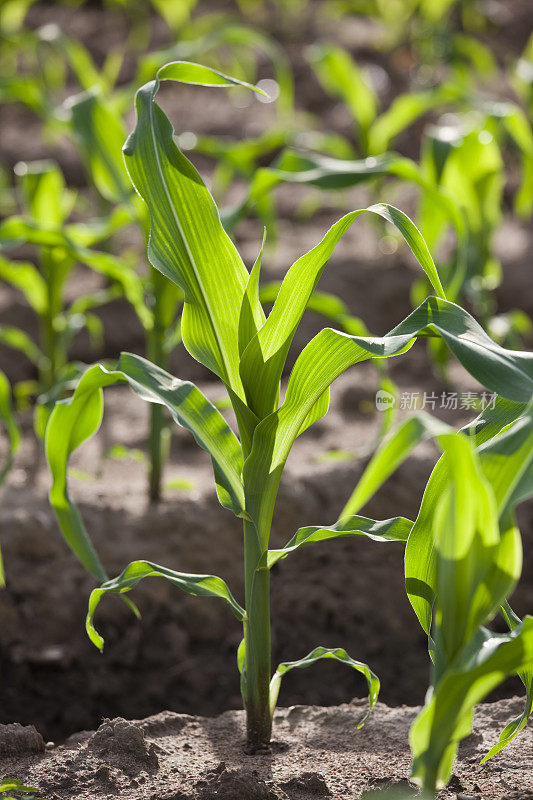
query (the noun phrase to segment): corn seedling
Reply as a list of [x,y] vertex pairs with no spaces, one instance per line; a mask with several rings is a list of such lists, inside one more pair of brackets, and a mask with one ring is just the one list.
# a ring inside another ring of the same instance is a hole
[[84,246],[85,242],[92,244],[107,233],[108,224],[90,226],[67,222],[76,198],[74,193],[66,188],[62,173],[54,162],[18,163],[17,170],[24,215],[8,217],[0,226],[0,248],[6,253],[22,245],[32,246],[36,252],[36,263],[0,256],[0,277],[21,292],[37,318],[39,328],[37,342],[21,329],[3,324],[0,328],[0,340],[2,344],[20,351],[36,368],[38,375],[37,380],[15,386],[17,399],[23,402],[28,395],[45,394],[52,391],[74,373],[68,358],[68,349],[73,336],[84,327],[98,341],[101,336],[101,322],[92,312],[93,308],[107,301],[116,293],[112,290],[89,294],[68,304],[66,298],[66,287],[73,270],[78,262],[92,262],[94,268],[120,282],[124,280],[119,268],[107,261],[108,257],[105,253],[98,264],[98,256]]
[[[525,727],[533,709],[533,618],[519,619],[506,602],[521,572],[521,541],[514,514],[515,506],[533,495],[533,420],[531,404],[511,402],[498,398],[458,434],[442,422],[422,412],[407,419],[386,438],[372,458],[341,515],[355,515],[423,439],[435,438],[444,453],[434,470],[427,485],[417,519],[411,526],[407,541],[405,561],[407,594],[428,638],[432,665],[432,682],[424,708],[412,727],[410,738],[413,755],[413,777],[422,787],[427,798],[450,779],[459,741],[471,732],[473,707],[508,676],[518,673],[527,691],[523,712],[505,726],[498,740],[482,760],[482,764],[497,754]],[[509,626],[509,634],[495,634],[484,626],[499,612]]]
[[[269,536],[276,498],[286,459],[296,438],[327,411],[330,384],[350,366],[372,358],[386,358],[405,353],[419,336],[441,336],[465,367],[488,388],[520,403],[530,398],[533,387],[533,354],[506,350],[495,344],[465,310],[446,300],[433,260],[416,227],[401,211],[385,204],[354,211],[339,220],[315,247],[296,261],[286,274],[267,319],[258,298],[260,255],[250,274],[220,222],[218,211],[198,173],[176,146],[171,123],[155,101],[161,79],[213,86],[233,86],[238,82],[204,66],[184,62],[168,64],[158,72],[157,79],[142,87],[136,97],[137,125],[124,146],[125,163],[132,182],[149,209],[151,230],[148,253],[152,265],[184,292],[185,301],[181,324],[183,343],[193,356],[222,380],[236,415],[239,438],[194,384],[173,377],[155,365],[135,355],[123,353],[114,371],[96,365],[85,372],[70,401],[55,405],[46,433],[46,452],[53,478],[50,498],[66,541],[87,569],[102,585],[91,594],[86,630],[100,649],[104,642],[92,623],[96,609],[104,594],[117,593],[127,600],[127,593],[144,577],[164,577],[189,594],[222,598],[243,626],[243,640],[237,652],[246,714],[248,746],[252,752],[269,746],[272,718],[283,674],[325,658],[340,660],[367,678],[371,708],[377,696],[379,682],[368,666],[349,657],[344,650],[318,647],[302,660],[281,663],[272,677],[270,663],[270,570],[278,560],[313,542],[344,536],[366,535],[379,540],[405,541],[412,525],[401,517],[380,522],[357,516],[344,517],[336,525],[301,528],[283,549],[269,550]],[[142,398],[167,407],[175,422],[191,431],[199,445],[210,454],[220,504],[243,520],[245,599],[241,606],[221,577],[180,572],[145,561],[132,562],[119,577],[109,580],[67,490],[67,465],[70,454],[98,429],[103,411],[102,387],[127,382]],[[364,214],[378,215],[393,224],[405,238],[437,292],[383,337],[356,336],[325,327],[300,353],[290,375],[284,399],[280,404],[280,381],[291,342],[312,293],[336,245],[358,217]]]
[[[499,400],[494,409],[482,415],[469,433],[448,434],[438,437],[444,453],[429,479],[418,517],[410,533],[406,548],[406,586],[410,600],[423,628],[428,635],[432,666],[432,679],[425,706],[411,727],[410,740],[413,756],[413,776],[430,796],[449,780],[460,740],[471,732],[474,707],[508,676],[518,674],[526,687],[526,701],[523,713],[508,723],[496,743],[485,756],[482,763],[499,753],[526,725],[533,706],[533,617],[518,618],[506,601],[520,577],[522,559],[521,540],[515,517],[515,506],[533,495],[533,416],[531,403],[511,404]],[[485,626],[500,612],[510,629],[506,634],[494,633]]]
[[328,94],[344,103],[354,121],[354,132],[357,143],[357,152],[360,157],[381,155],[389,150],[398,136],[409,128],[423,115],[434,109],[447,106],[451,103],[457,103],[465,93],[463,83],[453,77],[430,90],[402,94],[397,97],[386,111],[380,111],[378,94],[372,86],[369,76],[357,65],[348,52],[337,46],[328,44],[311,48],[309,56],[314,69],[323,87]]
[[[449,281],[450,295],[457,297],[462,292],[468,292],[474,300],[478,297],[478,313],[487,315],[482,303],[491,305],[487,292],[501,282],[501,268],[493,253],[493,239],[502,217],[503,189],[505,180],[504,159],[504,147],[509,140],[517,148],[522,160],[522,183],[515,199],[515,208],[518,214],[527,218],[533,210],[533,186],[531,179],[533,156],[533,133],[527,117],[518,106],[510,103],[492,103],[479,111],[477,122],[455,126],[433,126],[428,131],[423,144],[420,169],[426,180],[443,189],[449,194],[465,216],[468,234],[465,259],[451,268],[453,276]],[[420,225],[430,245],[436,245],[447,225],[440,211],[435,211],[431,197],[423,197],[420,212]]]

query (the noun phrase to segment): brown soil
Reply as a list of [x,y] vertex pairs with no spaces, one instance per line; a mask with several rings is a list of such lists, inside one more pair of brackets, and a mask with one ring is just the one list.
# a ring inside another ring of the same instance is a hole
[[[334,707],[301,706],[279,709],[275,714],[272,752],[253,756],[243,754],[244,712],[230,711],[212,719],[165,712],[141,721],[105,720],[95,733],[85,731],[72,736],[60,747],[47,746],[47,753],[35,754],[32,731],[28,731],[27,749],[22,741],[18,755],[0,759],[1,774],[21,776],[25,782],[37,787],[45,800],[102,800],[106,798],[126,798],[130,800],[229,800],[354,800],[367,791],[391,787],[417,795],[409,780],[408,730],[418,709],[407,707],[390,708],[379,703],[362,729],[355,729],[365,710],[362,700]],[[496,740],[503,725],[520,711],[521,701],[517,698],[480,706],[476,713],[473,733],[462,744],[450,786],[438,795],[443,800],[527,800],[533,798],[533,729],[528,728],[501,754],[481,767],[479,761]]]

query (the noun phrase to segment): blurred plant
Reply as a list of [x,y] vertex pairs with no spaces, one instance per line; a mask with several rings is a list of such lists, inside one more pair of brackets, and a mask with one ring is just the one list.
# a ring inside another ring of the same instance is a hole
[[458,29],[470,32],[478,32],[485,29],[490,23],[490,6],[480,3],[476,0],[332,0],[323,6],[327,12],[341,17],[349,13],[372,18],[383,25],[387,47],[394,47],[405,43],[414,47],[428,57],[444,56],[443,50],[456,34]]
[[[11,386],[5,374],[0,370],[0,419],[4,425],[8,439],[8,453],[3,467],[0,471],[0,484],[2,483],[12,467],[14,458],[20,446],[21,434],[17,422],[13,413]],[[0,566],[0,580],[1,578],[1,564]]]
[[514,66],[510,78],[512,85],[528,111],[529,119],[533,119],[533,33],[532,33],[522,55]]
[[[502,279],[501,266],[494,253],[494,238],[502,220],[503,194],[505,179],[505,149],[508,141],[516,146],[522,159],[522,184],[515,197],[515,210],[521,217],[528,218],[533,210],[533,133],[527,117],[519,107],[510,103],[491,103],[470,114],[471,119],[462,124],[434,126],[429,129],[423,143],[420,169],[426,183],[443,189],[453,200],[465,218],[466,241],[457,248],[443,271],[447,292],[452,299],[467,297],[478,315],[490,326],[496,310],[495,302],[491,290],[497,287]],[[423,191],[419,211],[420,227],[431,248],[436,248],[449,227],[449,221],[440,208],[435,208],[434,195]],[[511,311],[506,318],[499,316],[491,328],[492,333],[507,342],[530,328],[526,315]],[[414,300],[425,292],[425,287],[415,288]]]
[[463,82],[454,77],[424,91],[403,93],[397,96],[387,110],[380,112],[378,92],[373,88],[370,75],[356,63],[347,51],[335,45],[326,44],[312,47],[309,51],[309,58],[320,81],[326,92],[337,99],[342,100],[353,119],[357,144],[357,154],[362,157],[381,155],[389,150],[396,138],[427,112],[459,101],[464,95],[465,88]]
[[[53,480],[50,498],[66,541],[85,567],[103,585],[91,594],[86,630],[99,648],[104,642],[93,626],[93,615],[103,595],[116,592],[123,597],[145,577],[164,577],[189,594],[224,598],[243,627],[244,637],[237,654],[247,718],[249,751],[255,752],[269,746],[273,714],[282,678],[289,670],[309,665],[322,658],[340,660],[363,674],[368,682],[371,708],[377,697],[379,681],[367,666],[350,658],[344,650],[319,647],[299,661],[283,662],[271,678],[269,589],[270,569],[281,559],[308,544],[342,536],[368,536],[379,541],[405,541],[412,524],[403,518],[381,521],[355,516],[344,517],[336,525],[301,528],[283,549],[269,550],[270,529],[279,485],[287,457],[297,437],[327,412],[330,384],[350,366],[374,357],[385,358],[405,353],[419,336],[441,336],[466,368],[488,388],[518,402],[530,397],[533,389],[533,362],[531,354],[508,351],[496,345],[466,311],[447,301],[429,251],[413,223],[399,210],[385,204],[357,210],[340,219],[311,251],[297,260],[286,275],[267,319],[260,303],[258,290],[261,252],[250,274],[221,225],[217,208],[196,170],[177,148],[169,120],[154,100],[161,80],[175,80],[192,84],[230,86],[239,82],[206,67],[183,62],[168,64],[159,71],[156,79],[137,91],[137,125],[125,146],[125,160],[132,182],[148,206],[151,228],[148,252],[152,264],[185,292],[182,332],[183,342],[193,357],[221,378],[228,393],[239,428],[239,440],[218,411],[191,382],[183,382],[138,356],[123,352],[114,371],[95,365],[84,374],[70,402],[57,404],[48,424],[46,450]],[[147,561],[132,562],[117,579],[109,580],[94,550],[77,509],[68,494],[67,465],[71,453],[99,429],[103,406],[102,387],[125,381],[146,401],[166,405],[175,421],[192,432],[199,445],[211,455],[219,502],[243,521],[244,544],[245,608],[240,605],[220,577],[176,572]],[[325,327],[300,353],[291,373],[284,399],[280,405],[280,382],[290,345],[312,293],[337,243],[363,212],[381,216],[399,229],[437,292],[384,337],[357,336]]]
[[0,797],[3,800],[20,800],[20,798],[12,795],[13,791],[18,795],[22,795],[27,800],[43,800],[43,798],[38,797],[39,790],[32,787],[26,786],[16,779],[0,779]]
[[[37,368],[37,380],[23,381],[14,387],[17,403],[24,405],[29,397],[53,392],[80,371],[68,361],[68,352],[73,336],[85,327],[96,344],[102,340],[102,323],[91,311],[118,294],[116,288],[87,294],[68,304],[66,297],[67,284],[77,263],[84,262],[118,283],[124,282],[119,265],[113,264],[107,254],[92,251],[86,247],[107,236],[113,220],[93,225],[68,222],[76,197],[75,193],[66,187],[63,176],[56,164],[50,161],[19,163],[16,168],[23,216],[10,216],[0,224],[0,247],[5,253],[26,244],[36,248],[37,266],[30,261],[9,259],[0,254],[0,278],[21,291],[38,320],[37,342],[21,328],[5,325],[0,326],[0,343],[22,353]],[[37,426],[39,431],[45,423],[46,415]],[[37,413],[45,412],[42,405]]]

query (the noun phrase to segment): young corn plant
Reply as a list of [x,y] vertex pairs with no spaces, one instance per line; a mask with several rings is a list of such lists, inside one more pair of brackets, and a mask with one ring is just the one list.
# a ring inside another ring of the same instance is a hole
[[[527,220],[533,209],[533,188],[530,177],[533,163],[533,130],[525,113],[518,105],[511,103],[484,102],[472,113],[469,121],[464,120],[456,125],[438,125],[429,127],[423,141],[420,169],[427,182],[444,189],[463,212],[467,223],[468,236],[466,256],[462,264],[455,264],[453,279],[449,281],[450,293],[468,293],[472,299],[498,285],[501,280],[501,268],[494,255],[493,239],[502,217],[503,191],[505,180],[505,153],[508,146],[513,145],[521,160],[521,184],[515,195],[514,204],[516,214]],[[420,223],[425,236],[430,244],[436,244],[442,235],[447,223],[441,213],[432,211],[432,197],[421,196]],[[483,313],[483,307],[478,299],[479,311]],[[485,305],[490,304],[490,298],[485,300]]]
[[[16,165],[23,215],[11,215],[0,224],[0,252],[0,274],[0,278],[21,292],[37,318],[38,334],[36,341],[25,331],[12,325],[0,325],[0,343],[21,352],[35,368],[38,377],[34,380],[22,382],[13,387],[17,404],[24,405],[30,396],[37,396],[39,402],[35,409],[36,431],[43,435],[50,403],[59,396],[63,387],[80,373],[80,366],[69,361],[69,347],[75,334],[85,327],[96,344],[101,340],[102,328],[99,318],[93,313],[93,309],[124,293],[134,305],[139,306],[140,287],[137,278],[126,262],[94,249],[94,244],[107,237],[116,224],[114,220],[94,220],[82,223],[68,221],[76,199],[75,193],[66,188],[62,173],[54,162],[45,161]],[[110,287],[68,301],[67,290],[74,268],[81,262],[110,280]],[[36,252],[36,262],[7,258],[7,254],[23,245],[30,247]]]
[[[423,439],[435,438],[444,453],[429,479],[416,522],[411,523],[406,545],[405,565],[407,594],[428,638],[432,667],[432,680],[425,706],[412,727],[410,737],[413,759],[413,777],[428,798],[449,781],[459,741],[471,731],[473,707],[509,675],[518,674],[527,692],[523,712],[509,722],[481,763],[497,755],[526,725],[533,709],[533,619],[527,616],[523,621],[513,612],[507,600],[521,573],[521,541],[514,514],[515,506],[533,495],[533,404],[494,398],[478,418],[458,433],[443,422],[423,412],[411,416],[389,434],[372,458],[340,516],[355,515]],[[509,628],[509,634],[495,634],[485,626],[499,613]]]
[[[75,333],[85,326],[95,338],[101,334],[99,321],[91,312],[91,308],[108,298],[102,294],[87,296],[82,300],[68,305],[66,298],[66,284],[77,262],[74,245],[59,231],[68,229],[67,222],[76,199],[75,193],[67,189],[62,173],[54,162],[45,161],[17,164],[18,185],[24,216],[10,216],[0,226],[0,248],[6,253],[22,245],[30,245],[37,250],[36,264],[18,259],[12,260],[0,254],[0,278],[21,292],[37,317],[39,330],[37,343],[26,333],[16,327],[1,325],[0,340],[3,345],[19,350],[36,366],[38,374],[37,381],[17,387],[17,396],[51,391],[68,371],[68,348]],[[70,229],[72,240],[84,233],[78,224],[73,224]],[[87,230],[87,237],[97,239],[94,231]]]
[[[70,401],[55,405],[46,433],[46,452],[53,479],[50,498],[66,542],[87,569],[102,585],[91,594],[87,623],[89,636],[100,649],[104,641],[94,628],[93,616],[102,597],[113,592],[128,601],[127,593],[145,577],[164,577],[189,594],[223,598],[243,627],[243,639],[237,654],[246,713],[248,749],[255,752],[269,746],[274,708],[283,674],[325,658],[337,660],[364,674],[368,683],[371,708],[376,700],[379,682],[368,666],[351,658],[343,649],[319,647],[302,659],[281,664],[272,677],[270,649],[270,570],[277,561],[314,542],[344,536],[369,535],[372,539],[405,541],[412,524],[402,518],[379,521],[353,515],[342,518],[336,525],[302,527],[283,549],[270,550],[269,539],[276,498],[285,463],[296,438],[327,412],[330,386],[349,366],[373,358],[386,358],[405,353],[419,336],[441,336],[470,373],[492,390],[521,403],[533,391],[533,354],[505,350],[494,343],[466,311],[447,301],[429,251],[414,224],[399,210],[383,204],[353,211],[338,221],[315,247],[296,261],[284,278],[267,319],[259,300],[260,254],[250,273],[220,222],[218,211],[200,176],[177,147],[171,123],[155,100],[162,79],[212,86],[243,85],[218,72],[196,64],[178,61],[164,66],[136,95],[137,125],[124,146],[125,163],[132,182],[149,209],[151,232],[147,254],[153,266],[184,292],[185,302],[181,322],[182,340],[189,352],[223,381],[235,414],[239,437],[194,384],[178,379],[141,357],[123,352],[114,371],[98,365],[86,370]],[[109,580],[68,491],[67,468],[70,455],[99,428],[103,410],[103,386],[125,382],[146,401],[166,406],[175,422],[191,431],[199,445],[211,455],[219,503],[243,521],[245,602],[241,606],[221,577],[180,572],[146,561],[131,562],[119,577]],[[290,345],[310,297],[337,243],[361,214],[377,215],[393,224],[405,238],[437,293],[382,337],[360,336],[325,327],[300,353],[290,375],[284,398],[280,402],[281,380]]]
[[401,133],[407,130],[425,114],[432,110],[455,104],[463,98],[465,90],[463,81],[454,76],[434,88],[416,92],[407,92],[398,96],[387,110],[380,110],[378,96],[365,72],[358,66],[347,51],[336,45],[324,44],[310,49],[309,54],[310,60],[320,82],[327,93],[344,103],[354,122],[354,137],[356,141],[356,151],[359,157],[378,156],[387,152]]
[[[468,437],[465,433],[447,434],[438,437],[443,453],[429,480],[417,519],[410,533],[406,548],[406,589],[421,625],[428,635],[432,666],[432,678],[425,705],[411,728],[410,740],[413,756],[412,775],[430,797],[447,783],[451,775],[460,740],[471,733],[474,707],[507,677],[518,674],[527,690],[524,711],[505,726],[498,740],[483,759],[482,764],[497,754],[525,727],[533,708],[533,617],[527,616],[522,620],[513,612],[507,601],[520,576],[522,560],[521,539],[515,516],[515,506],[533,495],[533,404],[499,402],[495,408],[482,415]],[[509,633],[495,633],[485,626],[498,614],[502,615],[509,629]]]

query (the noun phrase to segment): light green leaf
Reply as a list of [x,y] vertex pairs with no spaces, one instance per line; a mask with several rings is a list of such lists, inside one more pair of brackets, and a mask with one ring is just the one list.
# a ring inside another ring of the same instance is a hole
[[365,209],[360,209],[346,215],[333,225],[319,244],[293,264],[284,279],[273,307],[265,323],[250,342],[241,358],[240,372],[245,389],[248,404],[259,418],[263,418],[274,410],[277,399],[279,383],[292,339],[317,283],[335,247],[357,218],[366,211],[381,217],[394,225],[404,237],[440,297],[444,297],[444,292],[431,256],[417,228],[404,213],[389,205],[378,204]]
[[343,516],[338,522],[331,526],[312,526],[300,528],[283,548],[268,551],[266,560],[268,568],[272,567],[275,563],[303,546],[313,543],[341,537],[354,536],[365,536],[377,542],[390,541],[406,542],[413,523],[408,519],[400,517],[379,521],[359,516]]
[[450,430],[450,427],[436,418],[424,412],[418,412],[397,426],[383,441],[375,452],[359,480],[355,489],[341,513],[341,517],[350,514],[356,514],[371,498],[379,488],[406,459],[411,453],[415,446],[428,437],[433,437]]
[[[478,448],[480,461],[484,476],[488,479],[495,494],[500,519],[504,519],[522,498],[522,491],[529,497],[533,492],[533,485],[527,483],[531,478],[531,429],[532,423],[531,412],[525,416],[524,406],[519,403],[510,403],[499,398],[494,408],[487,408],[471,427],[473,439]],[[441,459],[433,470],[425,490],[418,516],[407,543],[405,561],[406,588],[411,603],[424,630],[429,634],[432,616],[431,612],[436,586],[436,570],[433,525],[433,509],[445,490],[447,477],[446,465]]]
[[22,291],[26,299],[37,314],[43,313],[46,307],[47,299],[47,292],[46,283],[37,269],[32,263],[21,261],[9,261],[0,254],[0,278],[8,282],[13,286]]
[[126,130],[119,116],[108,107],[102,98],[100,90],[92,88],[67,100],[67,106],[70,112],[72,129],[82,149],[83,155],[94,184],[101,195],[112,202],[128,202],[132,193],[132,188],[122,159],[122,147],[126,138]]
[[234,598],[226,584],[221,578],[211,575],[202,575],[183,573],[172,570],[147,561],[136,561],[129,564],[126,568],[117,578],[107,581],[100,587],[92,591],[89,602],[89,607],[86,623],[86,629],[90,639],[98,649],[103,650],[104,641],[94,627],[93,620],[96,609],[104,595],[111,592],[122,594],[128,592],[145,578],[154,577],[163,577],[190,595],[197,596],[217,597],[227,601],[237,619],[241,622],[246,614]]
[[39,367],[42,364],[45,357],[41,351],[33,341],[29,335],[22,330],[11,326],[0,325],[0,343],[6,346],[21,352],[34,364]]
[[366,152],[368,144],[368,129],[377,116],[377,97],[368,80],[361,70],[346,51],[339,47],[331,45],[324,45],[310,49],[310,53],[312,62],[318,77],[327,92],[345,102],[358,127],[361,149]]
[[123,353],[114,372],[99,365],[89,368],[80,381],[70,401],[56,404],[49,421],[46,432],[45,450],[53,480],[50,499],[66,542],[88,571],[100,580],[105,581],[107,577],[90,541],[77,508],[69,496],[67,482],[68,459],[73,451],[98,430],[103,414],[102,387],[126,380],[133,390],[147,401],[166,405],[175,421],[192,432],[199,445],[211,455],[219,499],[223,505],[239,515],[243,513],[244,506],[242,482],[240,474],[242,455],[239,442],[221,415],[193,384],[175,378],[141,357]]
[[[498,741],[490,750],[480,763],[483,764],[499,752],[517,736],[520,731],[524,729],[533,710],[533,666],[532,668],[519,672],[518,674],[526,689],[526,698],[523,712],[507,724],[500,735]],[[523,622],[513,611],[506,601],[502,607],[502,613],[511,631]]]
[[410,732],[410,741],[413,757],[412,777],[431,791],[443,785],[449,780],[459,741],[472,731],[472,709],[507,677],[533,667],[533,617],[527,615],[523,622],[508,634],[495,634],[485,629],[481,629],[475,640],[459,662],[451,665],[414,723]]
[[239,395],[243,394],[238,369],[238,330],[241,306],[248,279],[248,273],[235,247],[223,229],[213,200],[198,173],[175,145],[171,123],[154,101],[161,78],[206,85],[228,86],[241,83],[206,67],[186,62],[165,65],[158,73],[158,78],[140,89],[136,96],[137,125],[124,146],[125,163],[133,184],[148,206],[151,223],[151,232],[148,255],[153,266],[182,288],[185,295],[182,329],[183,343],[195,358],[221,377]]
[[289,671],[295,668],[304,668],[324,659],[331,659],[336,660],[354,669],[364,675],[367,681],[369,692],[369,710],[361,722],[357,725],[358,729],[362,727],[372,710],[378,698],[380,687],[379,679],[366,664],[352,659],[344,649],[317,647],[306,656],[298,661],[284,662],[279,665],[271,681],[270,688],[270,700],[271,714],[273,714],[276,705],[282,678]]
[[[14,457],[20,446],[21,438],[21,434],[14,415],[12,405],[11,386],[5,374],[0,370],[0,417],[5,427],[8,436],[9,444],[9,452],[4,466],[0,471],[0,485],[4,481],[12,466]],[[1,563],[0,565],[0,582],[2,578]]]
[[429,111],[455,99],[457,92],[450,87],[445,86],[426,93],[413,93],[401,95],[394,100],[390,107],[375,120],[371,126],[368,135],[368,152],[372,155],[377,155],[385,152],[400,133],[410,127],[416,120]]

